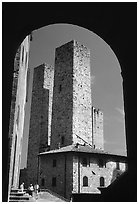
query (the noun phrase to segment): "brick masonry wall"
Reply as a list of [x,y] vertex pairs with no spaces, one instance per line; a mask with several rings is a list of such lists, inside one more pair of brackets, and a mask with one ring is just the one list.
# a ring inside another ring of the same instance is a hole
[[[41,188],[47,188],[55,192],[64,197],[69,199],[71,195],[72,191],[72,164],[73,164],[72,160],[72,156],[68,154],[48,154],[50,155],[40,156],[39,163],[39,184]],[[56,187],[52,186],[52,178],[55,177],[56,177]],[[53,167],[53,159],[57,160],[56,161],[56,167]],[[44,179],[45,181],[45,183],[43,187],[41,184],[41,180]]]
[[50,116],[51,118],[52,96],[52,86],[53,72],[53,68],[48,65],[44,64],[34,69],[33,82],[32,97],[31,106],[30,125],[29,132],[28,149],[27,164],[28,180],[28,184],[37,182],[38,162],[38,153],[44,151],[48,148],[48,139],[50,132],[51,123]]
[[93,134],[93,142],[92,142],[94,147],[96,148],[94,149],[102,149],[103,151],[104,147],[104,143],[103,128],[103,114],[101,110],[100,112],[100,110],[93,107],[92,108],[92,125],[93,123],[92,127],[93,131],[92,130]]

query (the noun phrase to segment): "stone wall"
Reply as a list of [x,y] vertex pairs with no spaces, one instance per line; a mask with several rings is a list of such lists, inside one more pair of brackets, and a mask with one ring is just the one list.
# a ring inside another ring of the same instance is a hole
[[93,107],[92,108],[92,127],[93,141],[92,143],[95,149],[102,149],[103,151],[104,147],[104,142],[103,127],[103,114],[101,110],[100,112],[100,110]]
[[[99,187],[100,187],[100,177],[104,177],[104,179],[105,187],[106,187],[111,184],[111,182],[115,180],[117,176],[117,174],[121,175],[126,169],[126,165],[124,162],[120,162],[119,169],[117,169],[116,165],[116,161],[111,161],[114,159],[110,159],[108,160],[104,158],[99,156],[94,156],[96,157],[89,155],[91,156],[87,157],[87,167],[84,167],[82,161],[82,159],[86,156],[82,156],[82,158],[80,158],[80,193],[100,193],[100,191],[96,188]],[[86,176],[88,177],[88,186],[83,186],[83,177]],[[103,167],[102,168],[99,164],[99,159],[102,159],[104,164],[103,163]],[[116,172],[115,175],[112,173]]]
[[[89,49],[75,41],[74,42],[74,53],[73,74],[73,142],[76,143],[81,143],[80,137],[88,143],[92,145],[92,115],[91,88],[90,67],[90,53]],[[82,143],[84,143],[83,140]]]
[[54,76],[54,68],[52,66],[45,64],[44,75],[44,82],[43,86],[44,88],[49,90],[49,111],[48,115],[49,113],[48,118],[48,145],[50,145],[51,135],[51,128],[52,114],[52,110],[53,96],[53,92]]
[[[39,182],[40,188],[47,188],[55,192],[64,197],[69,199],[72,193],[72,164],[73,164],[72,160],[72,156],[68,154],[47,154],[49,155],[40,156],[39,159]],[[52,186],[52,178],[56,177],[56,186]],[[54,168],[53,165],[53,160],[56,160],[56,165]],[[44,187],[42,184],[42,179],[44,179]]]
[[73,188],[72,193],[80,193],[79,190],[79,182],[78,184],[79,180],[79,176],[80,178],[79,171],[79,157],[77,156],[73,156]]
[[[105,157],[101,155],[88,154],[84,153],[75,153],[70,152],[66,153],[48,153],[39,156],[39,184],[41,188],[47,188],[69,199],[71,198],[71,194],[78,193],[101,193],[98,189],[99,186],[100,188],[100,177],[104,177],[104,187],[106,187],[111,184],[114,180],[126,170],[126,165],[124,161],[120,161],[119,164],[119,168],[117,168],[116,160],[115,160],[109,156],[110,157]],[[83,178],[84,176],[88,177],[88,186],[83,186]],[[55,177],[56,179],[56,185],[54,188],[52,185],[52,178]],[[86,158],[87,160],[87,166],[83,166],[83,159]],[[103,160],[103,166],[100,166],[99,161],[99,159]],[[53,167],[53,160],[56,160],[56,164],[55,167]],[[44,179],[45,183],[43,187],[42,183],[42,179]]]

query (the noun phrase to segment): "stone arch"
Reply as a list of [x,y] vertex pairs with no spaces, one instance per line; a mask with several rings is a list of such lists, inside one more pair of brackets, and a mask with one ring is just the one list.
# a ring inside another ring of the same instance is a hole
[[[2,134],[8,136],[11,90],[12,84],[13,60],[17,49],[25,37],[33,30],[54,23],[64,23],[62,22],[70,23],[87,28],[103,38],[111,47],[117,56],[121,66],[121,72],[123,79],[124,102],[125,112],[126,134],[128,161],[128,177],[130,184],[134,187],[130,191],[130,195],[136,200],[136,146],[136,126],[135,121],[133,124],[133,118],[136,118],[136,108],[132,109],[133,102],[134,100],[134,108],[136,105],[136,95],[133,95],[133,89],[136,93],[136,21],[137,23],[136,14],[136,2],[127,4],[123,3],[107,3],[102,5],[98,3],[88,4],[83,4],[79,7],[78,3],[74,4],[69,3],[67,11],[67,3],[62,5],[60,4],[56,6],[57,10],[52,19],[53,8],[53,4],[36,4],[32,9],[32,5],[29,3],[22,6],[18,4],[11,4],[4,3],[3,10],[3,19],[4,27],[3,31],[4,35],[3,44],[3,63],[4,87],[6,87],[4,93],[4,99],[8,108],[5,115],[4,120],[5,127]],[[5,147],[3,151],[4,161],[3,166],[7,171],[4,171],[3,180],[3,201],[7,201],[8,171],[8,167],[9,162],[7,153],[9,148],[8,145],[9,138],[4,136],[3,144]],[[17,11],[21,13],[20,18],[17,18]],[[42,15],[36,15],[40,9]],[[87,11],[85,16],[81,14]],[[46,18],[46,7],[48,12]],[[59,10],[61,10],[61,15],[59,15]],[[7,68],[9,73],[7,76]],[[10,97],[7,100],[7,95]],[[132,90],[131,87],[131,81],[132,83]],[[30,10],[32,11],[30,16]],[[118,15],[116,14],[118,9]]]

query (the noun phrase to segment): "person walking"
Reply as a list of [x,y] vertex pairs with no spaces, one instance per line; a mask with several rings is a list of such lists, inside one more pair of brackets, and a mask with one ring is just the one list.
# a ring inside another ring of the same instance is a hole
[[24,181],[20,186],[21,191],[23,194],[24,190]]
[[33,196],[33,193],[34,189],[32,184],[30,184],[29,189],[29,195]]
[[36,185],[34,186],[36,201],[38,198],[39,186],[38,184],[34,184]]

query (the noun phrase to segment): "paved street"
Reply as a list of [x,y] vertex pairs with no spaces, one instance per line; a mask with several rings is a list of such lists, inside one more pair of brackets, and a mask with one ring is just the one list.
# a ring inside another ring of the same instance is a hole
[[29,202],[65,202],[65,201],[61,199],[56,196],[51,194],[52,193],[46,192],[40,192],[38,195],[38,199],[35,199],[35,195],[32,196],[34,197],[30,197]]

